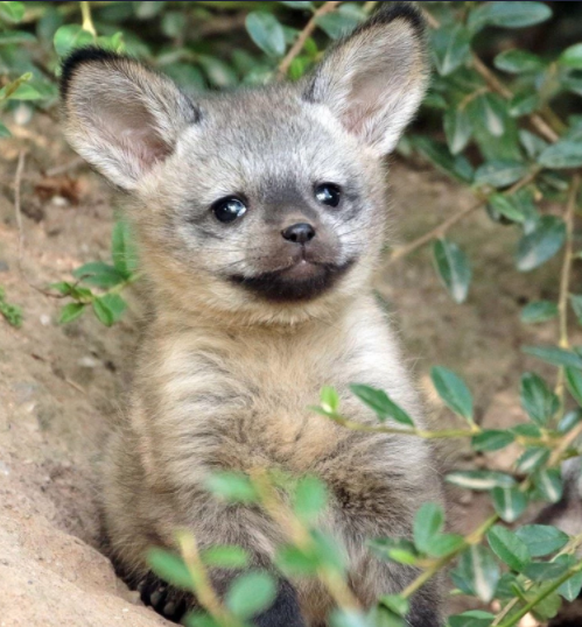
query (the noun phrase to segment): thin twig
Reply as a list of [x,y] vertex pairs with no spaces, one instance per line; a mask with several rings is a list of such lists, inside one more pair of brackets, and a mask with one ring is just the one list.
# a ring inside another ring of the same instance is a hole
[[304,28],[297,37],[297,39],[287,54],[280,63],[278,69],[278,78],[281,79],[285,77],[293,61],[301,52],[307,40],[317,27],[317,22],[320,17],[334,11],[341,1],[334,0],[326,2],[314,12],[312,16]]
[[243,627],[242,623],[224,607],[210,581],[208,574],[200,556],[197,543],[193,535],[189,532],[185,532],[178,535],[178,540],[183,558],[193,582],[196,596],[199,603],[212,617],[217,619],[222,626],[235,627]]
[[[314,541],[308,529],[302,522],[283,502],[277,493],[265,472],[261,470],[253,473],[252,478],[253,484],[259,495],[261,504],[270,516],[276,522],[291,541],[300,549],[308,553],[312,552],[315,548]],[[361,609],[359,601],[341,575],[334,569],[322,564],[317,569],[317,575],[328,591],[339,608],[348,611]]]
[[[568,307],[569,289],[571,277],[571,271],[573,260],[573,241],[574,219],[576,203],[581,181],[579,173],[576,173],[572,180],[569,196],[564,217],[566,228],[566,240],[560,280],[559,299],[558,304],[559,344],[561,348],[568,349],[570,345],[568,334]],[[564,399],[565,389],[564,384],[565,376],[565,372],[564,368],[559,368],[555,392],[560,400],[561,406],[564,407]]]
[[563,264],[561,274],[559,304],[558,306],[559,314],[559,346],[566,349],[569,348],[569,344],[567,324],[568,320],[568,305],[569,289],[573,256],[573,240],[574,218],[576,203],[581,181],[580,174],[576,173],[573,177],[565,214],[564,219],[566,226],[566,241]]
[[44,172],[44,177],[52,177],[59,176],[65,174],[82,166],[86,164],[86,161],[80,157],[76,157],[76,158],[64,164],[49,169]]
[[14,182],[14,200],[16,221],[19,235],[18,240],[18,263],[19,271],[23,274],[22,263],[24,247],[24,237],[21,208],[21,185],[25,162],[25,150],[20,150]]
[[82,29],[90,33],[95,37],[98,36],[92,20],[91,14],[90,3],[87,1],[80,1],[82,16]]
[[[444,236],[449,229],[464,218],[477,210],[487,203],[488,197],[479,198],[478,202],[467,208],[461,210],[430,231],[408,244],[394,249],[387,263],[389,265],[410,254],[436,238]],[[534,168],[531,172],[507,190],[508,195],[516,192],[533,181],[539,172],[539,168]]]

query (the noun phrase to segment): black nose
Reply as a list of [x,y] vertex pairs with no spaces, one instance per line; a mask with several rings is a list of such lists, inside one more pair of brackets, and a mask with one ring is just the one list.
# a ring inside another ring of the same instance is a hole
[[282,233],[283,238],[289,241],[300,244],[304,244],[311,240],[316,234],[314,229],[309,223],[297,223],[283,230]]

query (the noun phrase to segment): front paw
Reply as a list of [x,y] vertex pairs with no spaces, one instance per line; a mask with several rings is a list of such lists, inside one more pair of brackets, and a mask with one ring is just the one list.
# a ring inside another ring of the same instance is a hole
[[193,597],[188,593],[178,589],[165,582],[150,572],[137,584],[137,590],[143,603],[147,606],[151,606],[154,610],[168,620],[178,624],[193,604]]

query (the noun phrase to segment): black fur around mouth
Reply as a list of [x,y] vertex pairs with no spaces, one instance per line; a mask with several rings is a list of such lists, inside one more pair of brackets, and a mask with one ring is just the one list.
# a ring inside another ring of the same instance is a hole
[[228,277],[230,281],[243,287],[265,299],[274,302],[285,303],[307,301],[315,298],[331,288],[342,275],[346,273],[355,261],[354,257],[343,264],[339,265],[331,264],[316,264],[316,273],[306,279],[293,279],[286,276],[286,270],[264,273],[256,276],[248,277],[240,275],[232,275]]

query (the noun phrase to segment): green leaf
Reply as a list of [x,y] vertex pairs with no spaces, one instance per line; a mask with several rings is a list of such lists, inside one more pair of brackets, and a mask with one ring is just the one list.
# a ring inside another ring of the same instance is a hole
[[53,41],[56,52],[60,57],[64,57],[75,48],[86,46],[94,43],[94,38],[91,33],[83,29],[80,25],[71,24],[62,26],[55,33]]
[[339,409],[339,404],[340,402],[338,394],[334,387],[324,386],[320,393],[320,403],[322,408],[326,413],[333,414],[337,413]]
[[317,478],[313,476],[306,476],[299,480],[294,492],[293,505],[293,510],[297,517],[305,523],[310,523],[315,521],[327,505],[327,492],[324,484]]
[[579,323],[582,325],[582,295],[575,295],[571,294],[570,297],[570,302]]
[[315,555],[309,554],[294,546],[289,545],[285,545],[278,548],[275,558],[275,563],[280,570],[286,575],[290,577],[302,577],[315,575],[319,566],[319,563]]
[[553,526],[534,524],[522,526],[516,530],[516,535],[527,545],[529,552],[532,557],[540,557],[552,554],[563,548],[569,540],[568,535]]
[[582,369],[582,358],[574,352],[556,347],[530,346],[522,347],[523,352],[556,366],[574,367],[575,368]]
[[65,324],[71,322],[81,316],[85,310],[86,305],[83,303],[78,303],[70,303],[63,307],[60,312],[59,321],[60,324]]
[[192,591],[194,588],[194,583],[186,565],[182,558],[166,550],[152,546],[147,553],[147,561],[154,572],[164,580],[179,588]]
[[206,483],[207,489],[214,494],[223,498],[229,501],[248,503],[256,502],[258,497],[255,489],[248,477],[239,473],[223,471],[224,472],[215,472],[207,478]]
[[567,564],[556,562],[545,562],[541,563],[532,563],[525,567],[524,574],[531,580],[537,582],[551,580],[560,577],[567,572],[568,568]]
[[21,83],[18,87],[7,96],[7,100],[37,100],[42,98],[42,96],[34,86],[28,83]]
[[464,579],[466,584],[473,594],[487,604],[493,599],[495,591],[500,574],[499,568],[493,556],[485,547],[478,545],[473,545],[461,555],[456,573]]
[[118,220],[115,224],[112,234],[112,257],[115,269],[126,279],[137,269],[138,264],[137,257],[137,253],[129,224],[124,220]]
[[582,411],[579,409],[573,411],[567,412],[564,416],[560,421],[557,427],[557,431],[561,434],[565,434],[572,430],[574,427],[582,421]]
[[548,422],[559,409],[559,400],[555,394],[550,390],[544,380],[535,373],[525,373],[521,379],[520,397],[522,406],[530,418],[540,426],[545,426]]
[[273,14],[262,11],[253,11],[247,15],[245,23],[247,31],[255,44],[268,55],[274,57],[279,57],[283,55],[285,51],[285,37],[283,28],[277,19]]
[[336,11],[328,14],[319,16],[317,19],[318,26],[332,39],[337,39],[346,35],[353,31],[360,22],[359,18],[353,14]]
[[497,487],[508,488],[515,485],[515,479],[509,475],[498,471],[476,470],[471,470],[467,471],[457,471],[447,474],[445,478],[447,482],[451,483],[460,487],[477,491],[487,491]]
[[582,166],[582,142],[565,139],[554,144],[550,145],[542,151],[538,158],[538,163],[544,167],[553,169],[576,168]]
[[579,596],[582,589],[582,572],[578,572],[571,577],[564,583],[558,588],[558,593],[562,596],[567,600],[571,602],[575,601]]
[[405,618],[409,611],[410,607],[408,600],[398,595],[385,595],[380,597],[379,602],[398,616]]
[[471,119],[464,108],[449,108],[444,115],[444,128],[449,148],[453,155],[459,154],[463,151],[470,141],[473,129],[473,124]]
[[515,435],[509,431],[495,430],[485,430],[472,437],[472,448],[476,451],[482,452],[499,450],[504,448],[510,444],[515,440]]
[[112,326],[114,322],[114,314],[109,308],[106,303],[103,302],[102,298],[95,298],[92,302],[93,309],[96,316],[101,323],[108,327]]
[[124,281],[126,277],[122,274],[114,267],[108,264],[101,262],[90,262],[74,270],[72,274],[76,278],[81,280],[86,283],[105,289],[113,287]]
[[462,536],[455,534],[439,534],[433,538],[427,551],[430,556],[439,558],[449,554],[458,550],[464,545],[464,539]]
[[558,314],[558,308],[555,303],[548,301],[538,301],[530,303],[523,308],[521,314],[521,322],[528,324],[536,324],[545,322],[555,318]]
[[250,560],[250,555],[248,551],[238,546],[214,546],[201,551],[201,559],[205,565],[217,568],[236,569],[245,568],[248,564]]
[[510,429],[515,435],[519,436],[523,436],[527,438],[540,438],[542,434],[539,427],[532,423],[522,423],[514,426]]
[[420,551],[425,553],[429,552],[432,540],[439,534],[442,529],[444,522],[444,515],[441,507],[433,503],[425,503],[417,512],[414,519],[413,530],[413,535],[416,548]]
[[563,491],[563,486],[560,469],[555,468],[539,470],[534,477],[534,484],[539,495],[542,499],[551,503],[556,503],[561,499]]
[[5,138],[11,137],[11,134],[8,128],[1,122],[0,123],[0,139]]
[[197,54],[197,61],[203,70],[211,85],[220,89],[228,88],[236,85],[238,81],[236,73],[232,67],[220,59],[209,55]]
[[540,266],[554,256],[562,247],[566,238],[566,227],[562,219],[555,216],[543,216],[537,223],[532,231],[524,235],[518,244],[516,255],[516,264],[519,271],[524,272],[530,271]]
[[499,138],[503,136],[505,132],[505,124],[508,117],[507,104],[502,98],[495,94],[491,93],[487,93],[478,98],[482,111],[482,117],[486,127],[490,134],[495,138]]
[[491,613],[478,610],[471,610],[458,615],[450,616],[448,620],[450,627],[489,627],[495,618],[495,616]]
[[527,496],[517,487],[506,488],[498,487],[494,487],[491,492],[492,501],[496,511],[500,518],[506,522],[511,523],[517,520],[526,509],[528,502]]
[[546,464],[550,456],[550,450],[544,447],[528,447],[526,451],[518,458],[516,465],[518,470],[523,473],[529,474]]
[[451,74],[462,65],[470,58],[470,34],[463,24],[448,24],[432,31],[431,38],[433,59],[438,73],[442,76],[447,76]]
[[257,571],[244,574],[238,577],[229,588],[225,598],[225,603],[228,609],[238,618],[244,620],[264,611],[270,607],[275,599],[277,590],[276,584],[271,576],[265,572],[261,572]]
[[120,295],[116,294],[107,294],[99,299],[102,305],[108,309],[110,313],[112,319],[112,323],[119,321],[123,314],[127,306],[125,301]]
[[582,43],[578,43],[569,47],[563,51],[558,60],[559,64],[565,67],[573,69],[582,69]]
[[[330,627],[370,627],[368,620],[359,612],[355,610],[350,610],[336,609],[331,612],[330,619]],[[375,608],[375,611],[381,616],[378,620],[384,621],[384,612],[390,613],[389,622],[377,623],[378,627],[406,627],[406,623],[400,618],[393,615],[388,609],[382,608]],[[392,617],[396,618],[396,622],[392,621]]]
[[455,243],[442,239],[438,239],[434,241],[433,250],[433,257],[436,270],[444,285],[452,296],[454,301],[460,304],[466,300],[471,279],[472,274],[468,259],[465,254]]
[[548,20],[552,15],[552,10],[546,5],[540,2],[533,2],[523,1],[521,2],[488,2],[478,7],[469,13],[468,25],[474,34],[486,26],[495,26],[509,28],[520,28],[534,25]]
[[526,544],[516,535],[508,529],[499,525],[494,525],[487,534],[487,539],[490,547],[498,558],[502,561],[512,570],[520,572],[532,561]]
[[311,1],[287,1],[281,0],[280,3],[284,5],[294,9],[305,10],[313,10],[313,5]]
[[0,17],[4,20],[9,22],[16,23],[21,21],[24,15],[25,11],[25,6],[24,2],[12,1],[2,1],[0,4]]
[[471,393],[462,379],[452,371],[440,366],[434,366],[431,371],[431,377],[436,390],[441,398],[450,409],[471,422],[473,418],[473,401]]
[[465,183],[470,183],[473,181],[474,171],[469,161],[462,155],[458,155],[454,156],[450,154],[447,145],[425,136],[416,136],[411,139],[413,145],[428,159],[438,168],[456,180]]
[[351,384],[350,389],[361,401],[373,410],[381,421],[391,418],[400,423],[410,426],[415,426],[410,416],[390,399],[385,391],[368,386],[359,384]]
[[478,168],[475,174],[475,184],[479,186],[484,185],[488,185],[497,188],[503,188],[511,185],[527,175],[528,169],[525,164],[514,161],[508,161],[496,160],[485,163]]
[[522,50],[512,49],[503,52],[497,55],[494,60],[494,64],[497,69],[510,73],[523,73],[536,72],[542,70],[545,66],[541,58],[534,54]]
[[489,196],[488,201],[493,210],[504,217],[513,222],[523,223],[525,220],[525,216],[521,209],[519,204],[514,197],[509,196],[499,193],[494,193]]
[[516,118],[532,113],[538,109],[539,109],[542,103],[539,93],[523,92],[515,95],[510,101],[508,107],[508,111],[511,117]]
[[4,32],[0,32],[0,46],[7,45],[12,45],[16,44],[20,45],[37,41],[35,36],[27,32],[23,31],[6,31]]
[[582,406],[582,373],[580,370],[566,367],[565,372],[566,383],[570,393],[577,403]]
[[404,539],[378,538],[380,539],[370,540],[368,544],[373,553],[382,559],[389,560],[408,565],[415,565],[418,560],[418,555],[415,547],[413,543]]

